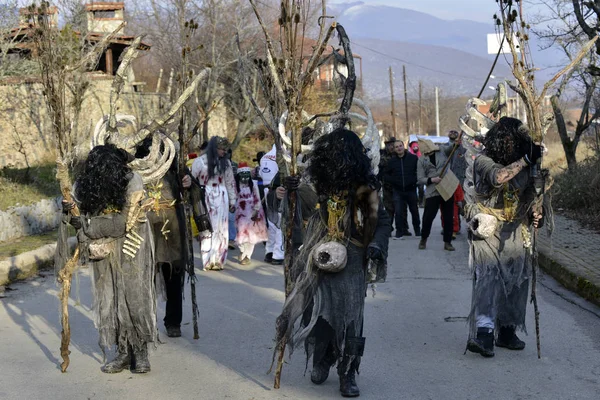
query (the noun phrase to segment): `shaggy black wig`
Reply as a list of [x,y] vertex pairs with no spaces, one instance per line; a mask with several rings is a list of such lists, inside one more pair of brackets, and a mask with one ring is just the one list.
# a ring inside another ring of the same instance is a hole
[[97,215],[110,206],[120,210],[125,206],[127,188],[131,175],[131,169],[127,166],[128,160],[128,154],[112,144],[95,146],[90,152],[85,162],[82,174],[78,177],[75,192],[76,197],[80,203],[80,208],[83,214]]
[[371,168],[371,163],[365,148],[357,135],[350,130],[339,128],[329,134],[323,136],[315,141],[307,170],[318,194],[327,196],[341,193],[347,190],[354,190],[362,185],[371,184],[374,179]]
[[208,164],[208,175],[209,179],[215,176],[215,172],[219,175],[223,174],[226,170],[228,166],[228,160],[225,156],[220,158],[217,151],[218,149],[218,141],[223,139],[217,136],[216,136],[211,138],[206,149],[206,152]]
[[502,117],[487,133],[484,140],[485,154],[497,163],[506,166],[515,162],[530,152],[532,143],[527,127],[518,119],[507,117]]

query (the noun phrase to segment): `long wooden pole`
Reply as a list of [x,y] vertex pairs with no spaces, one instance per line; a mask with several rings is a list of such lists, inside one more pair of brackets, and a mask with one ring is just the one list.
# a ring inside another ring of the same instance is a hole
[[422,83],[423,82],[419,81],[419,108],[418,127],[418,133],[421,134],[422,132]]
[[396,123],[395,102],[394,96],[393,79],[393,73],[392,68],[390,65],[389,70],[390,89],[391,95],[391,107],[392,127],[393,135],[395,138],[397,131]]
[[404,64],[403,66],[403,74],[404,94],[405,109],[406,129],[406,136],[408,140],[408,138],[410,134],[410,128],[409,119],[408,108],[407,89],[407,85],[406,68]]

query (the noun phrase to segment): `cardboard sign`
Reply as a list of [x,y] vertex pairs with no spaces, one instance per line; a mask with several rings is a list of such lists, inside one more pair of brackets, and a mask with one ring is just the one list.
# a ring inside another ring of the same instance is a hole
[[449,169],[447,169],[442,179],[443,180],[436,185],[436,189],[445,201],[452,197],[457,188],[460,183],[458,179],[453,172]]

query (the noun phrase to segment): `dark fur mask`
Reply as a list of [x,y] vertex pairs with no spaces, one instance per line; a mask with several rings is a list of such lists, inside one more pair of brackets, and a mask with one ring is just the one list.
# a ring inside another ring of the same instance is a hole
[[126,202],[126,195],[128,183],[131,178],[131,169],[127,166],[128,156],[126,152],[111,144],[95,146],[90,152],[85,162],[83,171],[77,180],[75,195],[79,202],[82,213],[87,214],[96,215],[102,212],[106,208],[110,206],[118,209],[122,209]]
[[528,128],[518,119],[507,117],[502,117],[487,133],[484,140],[485,154],[497,163],[506,166],[517,161],[530,151],[532,142],[530,137]]
[[341,128],[317,139],[311,152],[309,165],[307,170],[318,194],[328,196],[350,190],[356,190],[360,185],[370,184],[373,179],[370,160],[366,154],[366,150],[359,138],[354,132]]

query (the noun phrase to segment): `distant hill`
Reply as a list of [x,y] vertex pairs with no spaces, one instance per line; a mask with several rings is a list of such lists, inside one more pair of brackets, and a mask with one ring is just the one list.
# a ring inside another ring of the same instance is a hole
[[[422,80],[430,86],[441,86],[448,92],[452,92],[458,95],[472,95],[477,94],[491,66],[494,56],[487,54],[487,34],[494,32],[491,15],[489,24],[466,20],[443,20],[425,13],[396,7],[369,5],[357,1],[332,5],[329,10],[345,28],[354,44],[353,51],[363,57],[363,71],[366,91],[371,96],[377,98],[389,95],[389,81],[387,69],[391,64],[396,74],[396,85],[401,84],[401,70],[404,63],[396,58],[406,62],[409,79],[412,83]],[[560,60],[560,54],[556,51],[533,51],[537,66],[543,68],[557,64]],[[510,71],[502,55],[494,73],[498,76],[510,76]],[[551,71],[542,71],[541,79],[547,79]],[[538,45],[533,40],[531,49],[537,49]],[[428,70],[411,64],[416,64],[432,69]],[[387,56],[376,53],[368,49],[383,53]],[[415,93],[409,91],[409,95],[414,97]]]

